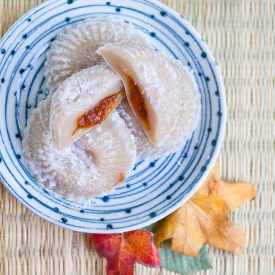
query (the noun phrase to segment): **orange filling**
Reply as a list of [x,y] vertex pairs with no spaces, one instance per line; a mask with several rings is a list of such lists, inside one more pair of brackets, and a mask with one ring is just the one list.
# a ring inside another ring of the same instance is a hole
[[87,112],[82,116],[78,118],[77,123],[77,128],[73,134],[79,129],[87,128],[91,128],[97,124],[101,124],[116,107],[125,96],[125,94],[124,90],[123,90],[118,93],[107,97],[99,102],[96,106]]
[[118,174],[117,183],[114,185],[116,186],[120,185],[125,179],[126,178],[124,173],[122,172],[120,172],[119,176]]
[[141,90],[133,80],[130,76],[126,76],[128,84],[129,90],[129,99],[134,110],[137,116],[139,117],[140,121],[145,129],[148,131],[150,131],[150,124],[148,118],[148,114],[144,98]]
[[123,182],[125,179],[125,175],[122,171],[120,174],[120,178],[119,179],[118,178],[119,182]]

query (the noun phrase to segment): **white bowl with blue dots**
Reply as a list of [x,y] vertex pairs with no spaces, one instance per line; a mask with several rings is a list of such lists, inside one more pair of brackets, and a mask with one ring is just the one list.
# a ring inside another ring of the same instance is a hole
[[[141,228],[162,218],[174,211],[190,198],[199,187],[213,166],[220,150],[225,131],[226,117],[226,102],[224,86],[219,67],[205,42],[190,23],[173,10],[156,1],[134,0],[123,1],[119,0],[108,1],[96,0],[49,0],[28,12],[15,23],[2,39],[0,45],[0,171],[1,180],[8,190],[22,203],[39,216],[51,222],[76,231],[99,233],[109,233],[122,232]],[[86,17],[109,16],[119,17],[132,24],[146,35],[157,50],[168,52],[194,71],[195,78],[201,94],[201,120],[192,137],[181,150],[164,158],[150,162],[142,161],[137,163],[130,176],[123,185],[107,195],[94,199],[90,202],[84,204],[56,197],[37,184],[28,171],[21,156],[22,152],[21,136],[27,120],[38,103],[47,97],[48,92],[45,86],[44,70],[45,54],[56,35],[66,26],[85,19]]]

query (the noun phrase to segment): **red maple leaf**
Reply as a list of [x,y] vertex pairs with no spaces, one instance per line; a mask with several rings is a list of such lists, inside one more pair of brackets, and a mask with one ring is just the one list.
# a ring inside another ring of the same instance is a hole
[[134,264],[135,262],[151,267],[160,267],[160,259],[158,251],[155,246],[151,241],[153,234],[150,232],[145,232],[140,230],[130,231],[130,232],[114,234],[91,234],[91,240],[93,243],[96,251],[100,257],[105,257],[107,260],[107,275],[134,275]]

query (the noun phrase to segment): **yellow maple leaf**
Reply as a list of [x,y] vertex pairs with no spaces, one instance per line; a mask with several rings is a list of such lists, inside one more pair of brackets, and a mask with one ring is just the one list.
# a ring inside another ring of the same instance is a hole
[[188,256],[195,257],[197,256],[203,244],[207,243],[217,248],[229,251],[234,254],[242,254],[245,243],[245,235],[237,225],[228,219],[227,215],[236,209],[243,203],[253,198],[257,193],[252,184],[242,183],[227,183],[219,179],[219,167],[216,163],[214,167],[200,188],[193,196],[193,197],[180,208],[167,217],[157,233],[154,241],[156,246],[160,248],[163,241],[172,238],[172,243],[171,250]]

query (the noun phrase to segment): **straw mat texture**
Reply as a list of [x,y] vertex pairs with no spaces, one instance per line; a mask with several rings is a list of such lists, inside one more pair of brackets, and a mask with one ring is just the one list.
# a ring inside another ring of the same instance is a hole
[[[259,192],[255,199],[241,207],[232,215],[232,219],[244,230],[247,236],[247,241],[244,254],[240,256],[235,256],[209,247],[210,258],[212,262],[213,269],[197,274],[226,275],[275,275],[275,269],[275,172],[275,147],[274,128],[275,120],[275,78],[275,50],[274,45],[275,23],[275,1],[267,0],[168,0],[161,1],[179,12],[193,24],[201,34],[213,52],[223,74],[226,88],[229,115],[225,140],[219,159],[221,170],[222,178],[229,181],[244,181],[253,183]],[[89,245],[86,234],[76,233],[51,224],[37,217],[23,206],[0,184],[0,274],[18,275],[22,274],[39,275],[61,275],[65,274],[100,275],[105,274],[105,260],[98,258]],[[15,21],[30,8],[40,3],[42,0],[0,0],[0,38]],[[161,269],[150,269],[136,264],[135,275],[171,275],[175,273]]]

